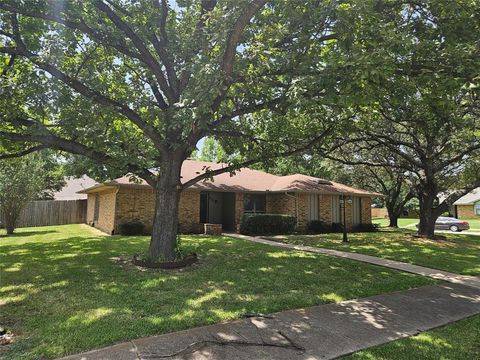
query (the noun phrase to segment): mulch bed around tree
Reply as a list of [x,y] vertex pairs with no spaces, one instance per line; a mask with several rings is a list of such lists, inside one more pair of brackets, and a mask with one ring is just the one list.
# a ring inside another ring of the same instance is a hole
[[183,258],[176,261],[160,262],[155,262],[141,259],[136,256],[133,257],[132,262],[134,265],[154,269],[177,269],[186,267],[191,265],[196,262],[197,262],[198,258],[196,254],[187,255]]
[[187,271],[200,265],[199,257],[195,254],[185,256],[182,260],[173,262],[156,263],[148,262],[138,258],[137,256],[123,256],[115,257],[111,258],[114,262],[120,265],[127,270],[147,272],[154,272]]

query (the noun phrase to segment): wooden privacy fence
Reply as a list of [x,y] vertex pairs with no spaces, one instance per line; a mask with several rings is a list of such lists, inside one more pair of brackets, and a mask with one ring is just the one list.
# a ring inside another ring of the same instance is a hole
[[85,223],[86,221],[87,200],[43,200],[30,202],[23,210],[17,225],[18,228],[23,227],[31,227],[68,224]]

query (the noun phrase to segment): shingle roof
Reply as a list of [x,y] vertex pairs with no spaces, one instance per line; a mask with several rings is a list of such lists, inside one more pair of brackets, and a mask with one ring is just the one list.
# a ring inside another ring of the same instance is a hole
[[[381,196],[379,194],[318,178],[301,174],[297,174],[285,176],[278,176],[261,171],[248,168],[243,168],[236,171],[234,176],[227,172],[214,177],[213,180],[207,179],[196,183],[189,188],[204,191],[255,192],[310,192],[372,196]],[[208,170],[216,170],[227,166],[227,164],[209,162],[193,160],[186,160],[183,164],[181,174],[181,180],[183,184]],[[86,193],[104,186],[149,186],[146,182],[136,183],[132,183],[127,175],[104,184],[99,184],[84,191]]]
[[454,201],[454,205],[468,205],[473,204],[478,201],[480,201],[480,188],[476,188],[469,193],[465,195],[459,199],[455,202]]
[[76,200],[85,199],[88,197],[84,194],[78,192],[89,188],[95,185],[96,181],[84,175],[80,178],[68,177],[65,178],[65,185],[62,189],[58,191],[53,194],[55,200]]

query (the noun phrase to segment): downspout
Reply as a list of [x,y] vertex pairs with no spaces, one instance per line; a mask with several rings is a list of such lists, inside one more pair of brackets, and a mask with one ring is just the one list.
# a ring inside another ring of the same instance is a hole
[[291,195],[287,193],[289,192],[285,192],[285,194],[286,196],[294,199],[295,201],[295,208],[296,224],[297,230],[299,226],[299,220],[298,205],[297,196],[295,195]]

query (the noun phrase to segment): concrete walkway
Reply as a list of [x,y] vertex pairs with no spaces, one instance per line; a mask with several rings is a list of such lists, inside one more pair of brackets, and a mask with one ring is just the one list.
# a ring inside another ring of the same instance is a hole
[[373,346],[409,336],[480,313],[480,290],[457,284],[424,286],[420,288],[361,299],[277,313],[270,316],[246,318],[231,322],[196,328],[184,331],[135,340],[106,348],[64,358],[70,360],[114,359],[118,360],[161,359],[217,360],[222,359],[255,359],[300,360],[331,359]]
[[260,237],[253,237],[239,234],[229,233],[226,236],[237,238],[263,244],[294,250],[303,251],[331,256],[340,257],[398,270],[412,273],[452,283],[461,284],[480,289],[480,277],[476,276],[470,276],[457,274],[444,271],[398,261],[381,258],[373,256],[316,247],[290,244],[264,239]]

